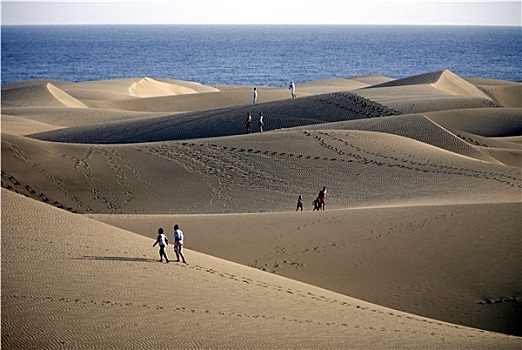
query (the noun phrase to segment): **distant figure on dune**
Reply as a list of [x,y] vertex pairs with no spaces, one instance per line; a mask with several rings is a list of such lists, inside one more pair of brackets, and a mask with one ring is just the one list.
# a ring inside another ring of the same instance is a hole
[[253,102],[254,104],[257,102],[258,92],[257,94],[257,90],[254,86],[253,97]]
[[295,85],[293,81],[291,81],[289,85],[289,89],[291,92],[292,99],[293,98],[297,97],[296,96],[295,92],[296,90],[296,89]]
[[165,248],[168,244],[168,239],[163,232],[163,228],[159,228],[158,231],[158,235],[156,241],[153,245],[153,247],[157,245],[155,244],[159,244],[160,263],[161,261],[162,263],[164,257],[166,261],[166,263],[170,263],[167,255],[165,251]]
[[313,202],[313,211],[317,210],[318,211],[322,209],[323,210],[325,210],[326,196],[327,188],[325,187],[323,187],[322,191],[321,189],[317,197]]
[[297,212],[300,208],[302,212],[303,210],[303,200],[301,195],[299,195],[297,203],[297,207],[296,210]]
[[177,259],[176,262],[179,262],[181,256],[183,263],[187,264],[186,263],[186,261],[182,251],[183,246],[184,242],[184,236],[183,231],[180,230],[178,225],[176,223],[174,226],[174,242],[175,240],[174,246],[174,250],[176,254]]
[[319,193],[317,200],[319,201],[320,207],[323,210],[325,210],[326,196],[327,189],[328,188],[324,187],[323,188]]
[[258,124],[259,128],[259,132],[261,133],[263,132],[264,120],[263,115],[260,111],[259,115]]
[[313,211],[317,210],[318,212],[321,208],[321,202],[319,198],[316,198],[313,202]]
[[249,112],[247,113],[246,126],[246,131],[247,133],[251,133],[252,129],[252,120],[251,113]]

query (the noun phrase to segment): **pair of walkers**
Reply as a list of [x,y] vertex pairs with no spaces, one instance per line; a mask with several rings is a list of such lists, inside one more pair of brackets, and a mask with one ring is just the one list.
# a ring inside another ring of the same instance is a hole
[[[326,200],[326,196],[327,190],[326,185],[319,193],[318,197],[314,200],[313,205],[313,211],[318,210],[325,210]],[[296,211],[300,210],[303,211],[303,199],[301,195],[299,195],[297,203],[297,206]]]
[[[290,83],[288,87],[291,93],[292,98],[296,98],[296,90],[295,83],[292,81],[290,81]],[[257,103],[258,93],[257,89],[255,86],[253,89],[253,104],[255,104]]]
[[[184,235],[177,224],[174,227],[174,251],[177,258],[176,262],[180,262],[180,256],[184,264],[186,264],[186,261],[182,251],[183,246],[184,242]],[[164,233],[163,228],[158,228],[158,235],[156,241],[153,245],[153,248],[157,243],[159,246],[160,261],[161,263],[165,257],[166,263],[170,263],[168,257],[165,251],[165,249],[168,244],[168,239]]]
[[[252,117],[250,112],[247,113],[246,126],[246,131],[247,133],[251,133],[252,131]],[[264,120],[263,114],[260,111],[259,113],[258,122],[259,132],[261,133],[263,132]]]

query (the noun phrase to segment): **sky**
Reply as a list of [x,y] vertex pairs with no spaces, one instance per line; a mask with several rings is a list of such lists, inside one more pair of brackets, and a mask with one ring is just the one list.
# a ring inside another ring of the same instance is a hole
[[3,25],[39,25],[126,24],[310,24],[369,24],[438,25],[490,25],[521,26],[521,0],[499,1],[458,1],[436,0],[429,1],[343,0],[197,0],[131,1],[20,1],[1,0],[1,17]]

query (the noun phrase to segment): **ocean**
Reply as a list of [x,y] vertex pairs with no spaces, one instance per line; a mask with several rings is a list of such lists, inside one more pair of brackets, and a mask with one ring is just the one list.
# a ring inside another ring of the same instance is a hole
[[396,79],[424,73],[448,69],[460,76],[470,76],[515,81],[522,80],[521,27],[441,26],[261,26],[146,25],[108,26],[1,26],[1,84],[40,78],[75,82],[135,77],[169,78],[194,81],[210,85],[235,85],[284,86],[291,80],[300,82],[339,77],[345,78],[369,74],[377,74]]

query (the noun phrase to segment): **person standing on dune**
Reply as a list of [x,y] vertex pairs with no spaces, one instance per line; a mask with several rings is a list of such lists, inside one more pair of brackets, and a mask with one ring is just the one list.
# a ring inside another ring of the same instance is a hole
[[295,92],[296,90],[296,89],[295,85],[293,81],[291,81],[289,85],[289,89],[291,92],[292,99],[293,98],[297,97],[296,96]]
[[318,199],[320,202],[320,206],[324,212],[325,209],[326,197],[327,188],[326,187],[322,187],[324,188],[319,192]]
[[259,117],[258,121],[259,131],[261,133],[263,132],[264,120],[263,115],[260,111],[259,113]]
[[183,246],[184,242],[184,236],[183,231],[180,230],[178,225],[176,223],[174,226],[174,242],[175,240],[174,246],[174,250],[176,254],[177,258],[176,262],[179,262],[181,256],[183,263],[187,264],[186,263],[186,261],[182,251]]
[[256,88],[254,86],[253,97],[253,103],[255,104],[257,101],[258,93]]
[[302,195],[299,195],[297,203],[297,206],[296,211],[300,210],[298,209],[300,208],[302,212],[303,210],[303,200]]
[[247,133],[251,133],[252,129],[252,120],[251,113],[249,112],[247,113],[246,126],[246,131]]

